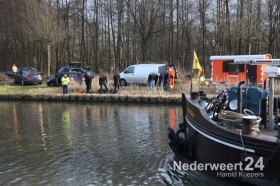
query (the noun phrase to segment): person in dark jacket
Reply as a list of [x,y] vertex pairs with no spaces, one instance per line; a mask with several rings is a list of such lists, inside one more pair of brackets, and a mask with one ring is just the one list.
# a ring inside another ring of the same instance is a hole
[[87,88],[86,89],[86,93],[90,93],[91,90],[92,76],[90,73],[86,72],[83,73],[85,79],[85,83]]
[[148,79],[150,91],[152,91],[156,85],[158,80],[158,74],[154,72],[153,72],[149,74]]
[[106,92],[108,92],[107,83],[108,82],[107,77],[105,73],[101,73],[101,74],[99,78],[99,87],[100,85],[99,93],[100,93],[104,92],[102,90],[102,86],[103,88],[103,85],[106,90]]
[[165,73],[164,70],[160,70],[159,78],[157,79],[159,79],[158,86],[159,87],[161,92],[163,92],[163,88],[164,78]]
[[118,70],[117,69],[114,73],[113,77],[114,83],[114,90],[116,93],[118,88],[119,90],[119,85],[120,75]]
[[169,85],[169,81],[170,75],[167,70],[166,70],[164,74],[163,85],[165,91],[169,92],[170,90]]

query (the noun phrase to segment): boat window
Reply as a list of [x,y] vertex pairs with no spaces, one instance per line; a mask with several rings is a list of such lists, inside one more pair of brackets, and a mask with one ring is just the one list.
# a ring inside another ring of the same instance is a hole
[[244,64],[234,64],[234,61],[224,61],[223,64],[223,72],[244,72]]

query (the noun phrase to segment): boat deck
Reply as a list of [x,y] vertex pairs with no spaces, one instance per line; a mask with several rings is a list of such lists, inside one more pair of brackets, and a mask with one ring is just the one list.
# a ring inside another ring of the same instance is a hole
[[[258,135],[250,135],[242,133],[243,136],[248,136],[253,138],[260,139],[273,142],[280,142],[280,137],[278,137],[278,131],[276,130],[271,131],[264,129],[260,129],[260,134]],[[233,132],[237,134],[241,134],[239,133],[242,132],[242,129],[234,128],[235,127],[223,126],[224,125],[220,122],[216,122],[218,125],[226,130],[231,131],[229,132]]]
[[257,139],[269,142],[278,143],[280,143],[280,137],[278,137],[278,130],[274,130],[270,131],[266,129],[259,128],[260,134],[253,135],[249,134],[245,134],[242,130],[242,129],[232,126],[228,125],[224,125],[221,121],[214,121],[211,116],[207,113],[203,106],[202,106],[199,104],[197,99],[190,99],[190,95],[187,95],[186,98],[187,98],[189,103],[191,103],[194,107],[198,109],[202,117],[209,121],[209,125],[211,122],[212,124],[217,126],[222,129],[227,131],[230,132],[240,135],[240,131],[241,133],[242,131],[242,136],[245,136],[249,138]]

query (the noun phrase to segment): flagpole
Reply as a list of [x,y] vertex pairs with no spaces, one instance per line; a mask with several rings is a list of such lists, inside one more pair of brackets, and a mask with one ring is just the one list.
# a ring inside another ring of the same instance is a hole
[[192,82],[193,74],[192,76],[193,72],[192,71],[194,70],[191,70],[191,75],[190,79],[191,77],[190,84],[191,84],[190,87],[190,94],[192,92],[193,86]]
[[191,84],[190,87],[190,93],[192,93],[193,87],[193,80],[192,82],[193,77],[193,73],[194,61],[194,54],[195,50],[193,50],[193,61],[191,70],[191,74],[190,79],[191,77],[190,84]]

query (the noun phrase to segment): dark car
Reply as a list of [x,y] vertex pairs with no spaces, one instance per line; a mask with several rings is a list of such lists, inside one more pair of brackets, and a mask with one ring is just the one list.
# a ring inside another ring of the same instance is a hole
[[58,74],[62,74],[70,72],[82,72],[86,70],[81,67],[77,67],[63,66],[65,67],[62,67],[58,70]]
[[47,86],[52,86],[50,87],[56,86],[60,86],[58,84],[58,80],[57,76],[55,76],[51,77],[50,79],[48,79],[46,83],[47,83]]
[[11,71],[8,71],[4,72],[4,74],[5,76],[10,78],[13,79],[15,73]]
[[[64,73],[62,73],[57,75],[53,77],[52,77],[48,80],[47,81],[47,85],[50,86],[61,86],[61,78],[63,77]],[[70,78],[70,82],[75,81],[73,82],[77,82],[81,84],[82,82],[82,72],[68,72],[66,73],[69,78]]]
[[23,85],[28,84],[42,84],[42,76],[41,72],[39,72],[36,68],[28,67],[20,67],[18,71],[14,76],[14,80],[15,84],[19,84]]
[[55,76],[50,78],[47,82],[47,85],[50,86],[61,86],[61,79],[64,74],[67,74],[69,78],[72,77],[73,77],[75,81],[79,81],[79,83],[82,83],[82,73],[85,72],[91,74],[93,80],[94,76],[94,74],[91,70],[90,72],[90,67],[83,68],[78,65],[76,66],[71,63],[76,63],[80,64],[80,62],[71,62],[70,64],[73,66],[67,66],[61,67],[58,71],[58,72]]

